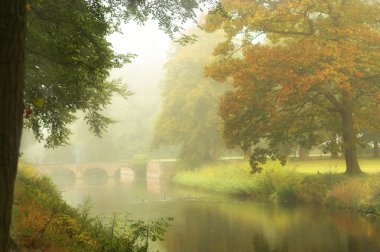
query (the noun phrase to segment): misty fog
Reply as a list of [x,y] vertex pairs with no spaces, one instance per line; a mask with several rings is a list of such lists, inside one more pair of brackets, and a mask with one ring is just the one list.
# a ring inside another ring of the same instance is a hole
[[[121,32],[107,37],[116,53],[137,55],[130,62],[110,71],[109,81],[118,81],[133,94],[125,98],[115,92],[110,103],[100,112],[114,121],[99,138],[89,130],[86,120],[91,107],[68,104],[62,118],[55,119],[48,113],[33,126],[51,130],[55,123],[63,125],[70,117],[65,112],[84,110],[70,126],[71,134],[67,144],[46,149],[44,142],[37,142],[32,132],[24,128],[22,139],[20,170],[20,191],[28,194],[30,180],[36,184],[37,191],[29,194],[47,204],[53,203],[40,195],[51,191],[60,208],[79,212],[80,224],[70,223],[78,230],[86,226],[96,229],[101,222],[103,226],[93,240],[105,235],[112,243],[117,235],[121,245],[127,235],[139,234],[133,242],[144,248],[172,252],[224,252],[237,251],[270,252],[280,251],[299,252],[311,251],[372,252],[380,251],[380,182],[380,112],[380,39],[378,13],[380,6],[370,1],[345,1],[291,1],[223,1],[211,12],[200,17],[202,29],[184,22],[185,33],[194,35],[195,40],[185,45],[178,44],[158,28],[157,22],[149,21],[143,26],[132,23],[121,25]],[[57,86],[73,96],[76,90],[62,80],[63,88],[52,81],[51,91],[43,85],[31,89],[29,105],[26,109],[24,123],[48,107],[49,93]],[[54,224],[38,222],[44,215],[51,216],[42,211],[33,215],[36,203],[19,206],[21,229],[33,233],[24,222],[37,220],[35,233],[44,235],[45,227]],[[101,102],[108,99],[98,99],[90,91],[83,104]],[[85,78],[88,90],[94,91],[93,78]],[[35,175],[33,165],[40,174],[50,176],[51,180]],[[128,214],[135,222],[129,222],[121,214]],[[68,98],[58,92],[58,102]],[[32,68],[38,73],[39,65],[32,62]],[[67,226],[63,217],[56,220]],[[106,87],[98,96],[108,94]],[[20,235],[22,241],[30,238]],[[64,135],[64,130],[54,133]],[[55,211],[56,205],[48,206]]]
[[124,25],[123,33],[116,33],[109,37],[110,42],[114,44],[114,49],[119,53],[131,53],[136,55],[132,62],[119,69],[111,71],[109,79],[121,81],[133,95],[125,99],[115,93],[111,103],[101,112],[115,121],[100,138],[89,132],[87,124],[83,121],[81,112],[77,114],[78,120],[70,126],[72,133],[68,145],[55,147],[54,149],[44,148],[44,143],[35,141],[32,133],[25,128],[23,134],[21,151],[23,160],[32,163],[72,163],[106,161],[121,161],[131,159],[134,155],[147,154],[152,158],[156,158],[160,155],[174,158],[176,153],[175,149],[164,149],[159,153],[151,148],[151,137],[154,120],[160,110],[160,81],[164,75],[164,66],[167,59],[167,53],[170,48],[170,39],[152,22],[143,27],[135,24]]

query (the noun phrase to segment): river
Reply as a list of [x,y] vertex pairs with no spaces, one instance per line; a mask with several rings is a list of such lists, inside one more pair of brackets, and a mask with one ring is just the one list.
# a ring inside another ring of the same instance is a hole
[[81,203],[86,197],[90,197],[92,204],[92,214],[109,215],[115,212],[131,213],[133,218],[149,220],[164,217],[175,217],[165,236],[165,240],[153,245],[154,251],[171,252],[296,252],[380,252],[380,225],[366,218],[341,210],[334,210],[312,206],[291,206],[243,201],[225,196],[194,190],[185,189],[157,179],[143,180],[134,180],[126,177],[120,181],[106,178],[89,181],[54,179],[62,193],[63,197],[69,204],[76,206]]

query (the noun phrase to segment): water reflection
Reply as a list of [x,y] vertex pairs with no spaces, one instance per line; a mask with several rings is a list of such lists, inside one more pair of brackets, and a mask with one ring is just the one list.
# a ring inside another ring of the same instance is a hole
[[51,175],[51,179],[60,189],[72,187],[76,182],[75,174],[71,171],[67,169],[61,169],[57,170],[54,170]]
[[380,251],[380,244],[377,238],[380,237],[380,229],[378,224],[372,223],[368,220],[342,211],[330,211],[326,209],[313,207],[290,207],[244,202],[238,202],[230,199],[192,190],[176,188],[169,184],[158,179],[129,179],[127,183],[108,178],[104,184],[94,184],[77,181],[72,187],[65,189],[64,198],[74,205],[80,204],[84,197],[90,196],[93,202],[93,212],[97,214],[110,214],[114,212],[132,213],[135,218],[144,219],[153,219],[163,217],[174,217],[173,226],[168,230],[164,242],[159,244],[160,251],[175,252],[207,252],[238,251],[275,252],[279,251],[300,252],[306,252],[310,251],[321,252],[370,252]]
[[[365,219],[345,213],[333,213],[308,207],[277,207],[270,205],[245,203],[221,204],[194,203],[182,208],[181,220],[170,230],[165,242],[166,251],[245,251],[269,252],[286,251],[294,252],[317,251],[362,252],[380,251],[380,245],[376,238],[380,235],[379,227]],[[345,222],[351,223],[341,226],[336,224]]]
[[108,177],[107,173],[104,169],[98,168],[90,168],[92,169],[88,169],[83,173],[82,177],[82,180],[87,184],[101,186],[106,184],[107,183]]
[[71,178],[72,177],[52,177],[52,180],[55,185],[62,190],[73,187],[75,185],[76,181],[75,177]]

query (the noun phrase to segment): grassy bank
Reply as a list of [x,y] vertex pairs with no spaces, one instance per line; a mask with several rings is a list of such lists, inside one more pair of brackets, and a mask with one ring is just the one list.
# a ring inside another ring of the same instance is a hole
[[66,204],[55,187],[48,178],[41,176],[31,168],[24,165],[20,165],[15,188],[15,194],[11,235],[14,242],[13,247],[14,251],[106,251],[114,252],[121,251],[147,251],[148,243],[161,238],[168,225],[167,220],[162,219],[157,221],[145,222],[133,220],[127,216],[123,216],[119,214],[105,218],[93,217],[89,214],[90,208],[86,202],[78,209],[72,207]]
[[174,182],[181,185],[209,190],[241,196],[248,197],[259,200],[269,200],[277,202],[300,202],[340,207],[354,209],[371,216],[380,216],[380,172],[380,160],[372,159],[374,160],[362,160],[361,165],[366,174],[361,176],[350,177],[340,173],[344,171],[344,162],[341,160],[333,160],[291,161],[284,168],[278,162],[270,162],[265,165],[263,171],[259,174],[250,174],[250,169],[247,163],[221,163],[203,166],[193,171],[182,171],[175,176]]

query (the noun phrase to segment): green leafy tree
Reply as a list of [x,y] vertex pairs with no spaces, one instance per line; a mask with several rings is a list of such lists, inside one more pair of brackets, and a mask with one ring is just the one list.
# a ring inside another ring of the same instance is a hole
[[221,121],[218,115],[218,102],[227,87],[217,83],[210,78],[204,76],[203,66],[210,63],[215,60],[212,56],[212,50],[216,43],[220,42],[223,36],[220,32],[212,34],[198,31],[196,33],[198,37],[197,42],[191,45],[184,46],[176,46],[170,57],[166,66],[166,76],[162,82],[162,97],[163,101],[162,110],[156,121],[154,132],[153,146],[158,148],[160,146],[171,145],[178,146],[180,150],[178,158],[187,164],[195,165],[207,161],[214,160],[218,158],[223,147],[223,143],[220,132]]
[[[30,2],[23,0],[2,0],[0,4],[0,92],[0,188],[0,251],[9,251],[9,231],[15,176],[16,176],[20,142],[23,122],[24,104],[24,92],[29,90],[24,90],[25,74],[25,58],[27,30],[35,24],[28,22],[28,27],[26,24],[27,10],[32,12],[34,4],[39,5],[44,3]],[[102,20],[113,22],[115,29],[121,19],[133,19],[143,22],[150,18],[158,20],[160,27],[172,35],[180,31],[180,26],[187,20],[195,17],[194,9],[199,8],[198,2],[193,0],[181,1],[152,1],[102,0],[86,1],[66,1],[74,6],[82,6],[81,10],[87,10],[82,16],[77,16],[77,12],[70,13],[77,17],[72,19],[86,25],[85,19],[89,17],[91,21],[100,20],[99,24],[106,24]],[[39,125],[46,123],[46,127],[50,130],[50,135],[56,135],[47,140],[49,144],[61,142],[69,134],[62,126],[74,118],[63,111],[62,121],[50,121],[46,118],[57,118],[56,112],[62,111],[58,108],[50,110],[49,115],[45,116],[40,115]],[[42,107],[48,106],[48,102],[54,102],[54,98],[49,96],[44,87],[40,86],[36,95],[25,98],[26,103],[37,111]],[[102,101],[97,106],[88,105],[86,109],[88,113],[88,122],[95,132],[100,132],[109,121],[96,114],[98,108],[102,106]],[[86,64],[87,58],[77,59],[78,53],[68,44],[61,45],[67,50],[62,57],[73,61],[77,63],[75,70],[87,70],[87,66],[91,68],[91,64]],[[62,106],[74,111],[82,109],[87,106],[78,107],[64,101],[64,99],[77,93],[66,94],[58,82],[50,88],[55,89],[56,98],[61,100]],[[56,33],[61,29],[66,29],[58,23],[55,30],[49,29],[50,33],[45,37],[53,41]],[[96,26],[93,22],[92,28],[84,29],[82,42],[87,39],[97,39],[87,33],[93,30]],[[55,67],[54,71],[55,76],[61,79],[63,75]],[[94,103],[95,97],[90,96],[83,102]],[[93,65],[104,60],[90,57]],[[35,131],[41,133],[36,123],[30,122]],[[80,51],[93,50],[93,48],[76,48]],[[94,78],[90,75],[80,73],[83,78]],[[103,83],[100,87],[107,90],[111,87]],[[26,106],[25,117],[31,114]],[[60,15],[59,8],[51,11]],[[106,101],[108,97],[97,97],[101,100]],[[90,11],[90,5],[94,7],[95,12]],[[44,12],[47,18],[51,17],[48,12]],[[68,78],[75,78],[68,73]],[[94,75],[102,78],[103,74]],[[51,61],[59,60],[51,57]],[[72,61],[60,63],[70,64]],[[94,96],[98,91],[91,92]],[[40,92],[46,96],[40,97]],[[64,20],[60,16],[56,19]],[[73,31],[74,38],[77,31]],[[73,37],[70,35],[67,42]],[[60,37],[64,42],[66,38]],[[44,46],[47,43],[41,41]],[[106,58],[110,55],[102,55]],[[100,83],[97,78],[95,82]],[[34,60],[31,56],[29,60]],[[36,69],[35,74],[39,74]],[[37,134],[39,138],[42,134]],[[71,26],[66,28],[70,30]],[[78,89],[84,88],[79,86]]]
[[268,156],[283,159],[279,146],[295,143],[305,147],[316,145],[321,142],[320,129],[329,130],[333,133],[338,132],[346,162],[346,174],[362,173],[357,158],[358,129],[367,127],[371,128],[379,123],[380,65],[380,33],[375,28],[379,21],[380,6],[376,3],[370,3],[357,0],[342,1],[328,0],[282,1],[241,1],[223,1],[223,8],[208,17],[208,31],[223,27],[228,39],[217,48],[221,55],[226,55],[225,59],[209,67],[208,74],[217,80],[231,79],[235,89],[223,98],[221,109],[224,122],[224,135],[228,143],[248,148],[265,138],[269,148],[256,148],[251,157],[251,166],[256,172],[260,163],[264,162]]
[[115,82],[107,81],[110,69],[121,66],[128,56],[124,57],[115,54],[106,38],[112,30],[113,24],[106,20],[96,0],[89,5],[84,1],[65,1],[50,0],[32,3],[28,17],[29,27],[27,32],[26,55],[25,106],[27,115],[24,121],[25,126],[32,129],[38,140],[46,140],[47,147],[53,147],[66,143],[70,132],[67,126],[76,119],[74,113],[81,110],[85,113],[84,117],[91,130],[97,135],[101,135],[107,126],[113,121],[99,113],[104,107],[110,103],[113,93],[117,92],[125,97],[131,94]]

